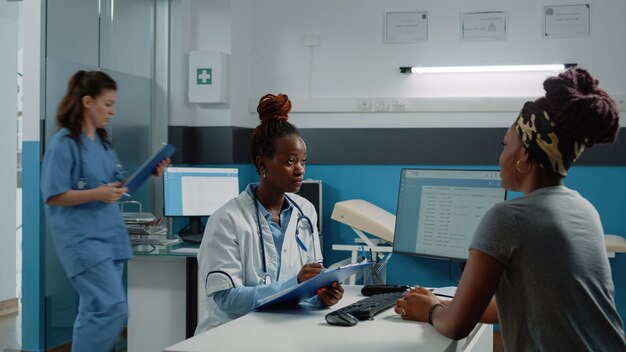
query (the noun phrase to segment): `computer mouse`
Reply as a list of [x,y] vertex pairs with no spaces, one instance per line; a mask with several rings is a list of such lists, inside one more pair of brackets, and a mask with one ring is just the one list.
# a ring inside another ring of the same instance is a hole
[[331,325],[348,326],[353,326],[358,323],[358,319],[352,315],[348,313],[339,311],[335,311],[330,313],[325,316],[326,321]]

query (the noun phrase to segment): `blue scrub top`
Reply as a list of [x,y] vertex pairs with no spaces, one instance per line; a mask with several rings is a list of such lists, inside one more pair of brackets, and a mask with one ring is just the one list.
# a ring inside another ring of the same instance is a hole
[[[120,260],[132,258],[129,236],[117,203],[108,204],[101,201],[94,201],[74,206],[54,206],[46,205],[48,224],[59,259],[68,277],[72,277],[88,269],[92,266],[106,259]],[[102,184],[117,181],[115,153],[111,146],[106,147],[98,135],[93,141],[83,133],[79,138],[82,159],[77,141],[68,136],[69,131],[64,128],[55,133],[51,138],[42,165],[41,189],[44,202],[51,197],[73,189],[78,190],[78,182],[81,176],[81,158],[83,165],[82,170],[86,185],[84,189],[99,188]]]

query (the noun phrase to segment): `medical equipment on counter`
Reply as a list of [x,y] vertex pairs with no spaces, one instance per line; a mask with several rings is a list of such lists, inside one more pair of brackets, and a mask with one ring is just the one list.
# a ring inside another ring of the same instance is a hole
[[[355,244],[333,244],[331,249],[349,251],[352,253],[349,263],[355,263],[359,261],[359,256],[364,257],[376,264],[371,269],[373,275],[369,278],[379,278],[375,282],[380,283],[384,283],[386,260],[392,252],[391,242],[393,242],[395,226],[395,215],[373,204],[361,199],[354,199],[338,202],[335,205],[330,218],[347,225],[356,233],[358,237],[354,239]],[[345,282],[347,284],[355,284],[357,277],[352,277]],[[377,238],[368,237],[365,233],[368,233],[377,237]],[[383,253],[388,253],[386,257]]]
[[[161,220],[157,220],[153,213],[143,212],[141,203],[137,201],[125,201],[119,203],[122,217],[127,227],[131,245],[140,245],[144,244],[155,245],[170,246],[181,242],[180,238],[167,238],[168,230],[166,226],[161,225]],[[139,212],[124,212],[124,206],[130,204],[138,206]]]
[[369,233],[387,242],[393,242],[395,221],[395,215],[369,202],[359,199],[354,199],[336,203],[331,216],[332,219],[350,226],[363,241],[369,246],[373,247],[374,244],[363,232]]

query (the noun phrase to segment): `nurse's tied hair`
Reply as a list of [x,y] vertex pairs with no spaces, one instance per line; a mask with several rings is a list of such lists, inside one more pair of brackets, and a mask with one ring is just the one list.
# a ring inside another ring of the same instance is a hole
[[[282,137],[293,134],[300,135],[296,127],[288,121],[288,115],[291,109],[291,103],[287,95],[283,94],[274,95],[272,94],[267,94],[260,98],[257,109],[259,115],[260,123],[252,132],[249,147],[252,160],[256,168],[256,156],[264,156],[270,158],[273,156],[276,150],[276,141]],[[258,167],[256,172],[260,174]]]
[[591,147],[596,144],[603,143],[613,143],[616,139],[619,128],[619,114],[615,103],[604,90],[598,88],[598,80],[594,79],[586,70],[579,68],[574,68],[549,78],[544,81],[545,96],[538,99],[534,102],[526,102],[515,124],[515,128],[531,158],[544,170],[550,173],[565,177],[569,168],[581,154],[585,147]]
[[[103,72],[99,71],[86,71],[80,70],[71,77],[68,84],[67,90],[58,107],[56,118],[56,123],[59,128],[66,128],[70,131],[69,137],[76,139],[81,135],[83,122],[84,108],[82,102],[83,96],[89,96],[95,99],[98,96],[105,90],[112,90],[117,91],[117,87],[116,83],[110,76]],[[106,129],[97,128],[96,132],[102,141],[108,142]]]

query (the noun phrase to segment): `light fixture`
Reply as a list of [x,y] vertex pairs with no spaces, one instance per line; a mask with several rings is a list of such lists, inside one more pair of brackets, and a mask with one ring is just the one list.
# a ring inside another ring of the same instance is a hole
[[502,65],[480,66],[452,66],[442,67],[400,67],[400,73],[416,73],[420,74],[425,73],[465,73],[488,72],[519,72],[542,71],[562,71],[571,67],[575,67],[578,65],[574,63],[567,63],[565,64],[554,64],[532,65]]

